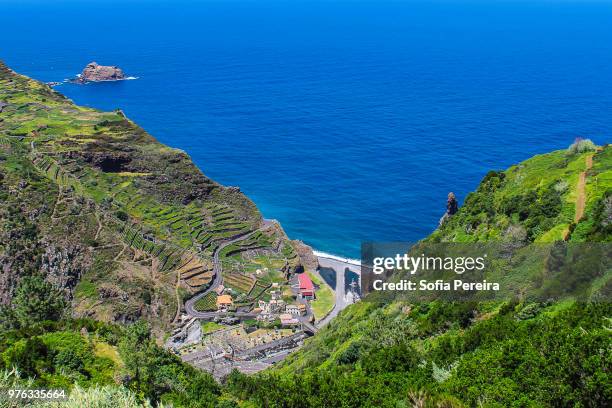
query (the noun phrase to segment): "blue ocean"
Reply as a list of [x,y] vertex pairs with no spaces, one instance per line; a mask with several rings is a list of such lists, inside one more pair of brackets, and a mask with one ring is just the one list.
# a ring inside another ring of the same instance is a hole
[[463,200],[489,169],[502,169],[536,154],[567,147],[578,136],[590,138],[599,144],[609,142],[612,129],[612,2],[580,0],[431,0],[330,0],[82,1],[0,0],[0,58],[19,72],[43,81],[60,81],[78,74],[89,61],[118,66],[138,80],[84,85],[64,84],[56,88],[79,104],[107,110],[119,108],[159,140],[189,153],[205,174],[223,184],[238,186],[258,205],[265,217],[279,219],[290,237],[300,239],[322,251],[357,258],[361,241],[411,241],[424,237],[436,227],[450,190]]

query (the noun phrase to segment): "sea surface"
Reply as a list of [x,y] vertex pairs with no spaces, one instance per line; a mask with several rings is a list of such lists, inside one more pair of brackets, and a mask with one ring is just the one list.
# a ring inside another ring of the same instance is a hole
[[19,72],[44,81],[60,81],[76,75],[89,61],[118,66],[138,80],[84,85],[64,84],[56,88],[79,104],[107,110],[119,108],[162,142],[188,152],[206,175],[226,185],[237,185],[254,200],[266,217],[280,220],[289,235],[324,251],[346,257],[358,257],[360,241],[413,241],[430,234],[444,211],[449,190],[463,200],[489,169],[502,169],[536,154],[567,147],[579,135],[601,143],[610,142],[612,127],[612,3],[607,1],[519,0],[512,1],[410,0],[323,0],[83,1],[0,0],[0,58]]

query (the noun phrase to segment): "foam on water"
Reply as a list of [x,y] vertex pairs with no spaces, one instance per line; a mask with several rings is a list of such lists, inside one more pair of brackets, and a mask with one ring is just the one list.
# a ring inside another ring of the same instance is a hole
[[323,258],[335,260],[340,262],[345,263],[350,265],[361,266],[361,261],[358,259],[352,259],[338,256],[319,251],[315,250],[313,250],[314,255],[318,257]]

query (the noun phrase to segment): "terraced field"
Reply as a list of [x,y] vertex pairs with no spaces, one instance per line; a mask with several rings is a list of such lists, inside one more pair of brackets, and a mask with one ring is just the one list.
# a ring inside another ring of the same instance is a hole
[[[117,230],[126,244],[134,249],[142,251],[158,259],[158,270],[163,271],[175,271],[179,273],[182,279],[189,287],[197,289],[210,283],[213,275],[211,262],[202,259],[193,252],[182,247],[157,240],[150,235],[145,235],[139,228],[117,220],[113,220]],[[78,195],[84,195],[84,189],[78,177],[64,171],[52,158],[39,154],[33,153],[33,163],[35,167],[60,186],[70,188]],[[126,207],[128,208],[137,204],[132,203]],[[118,207],[116,201],[113,206]],[[143,201],[137,200],[136,203]]]
[[249,297],[255,300],[262,298],[264,298],[265,292],[271,287],[271,283],[257,279],[254,286],[249,294]]
[[246,239],[235,243],[224,248],[220,254],[226,265],[240,264],[244,273],[254,273],[258,269],[266,268],[271,269],[281,270],[294,263],[299,262],[299,258],[292,246],[274,240],[271,236],[270,230],[261,231],[257,231]]
[[[129,214],[142,216],[145,225],[151,223],[163,232],[157,236],[168,237],[178,237],[178,242],[165,242],[161,239],[156,239],[153,234],[146,234],[141,230],[142,224],[135,226],[116,220],[112,220],[125,243],[132,248],[141,251],[157,258],[159,271],[176,271],[187,286],[195,290],[205,287],[210,283],[214,275],[212,263],[209,258],[223,240],[249,232],[251,227],[249,223],[237,221],[236,213],[229,207],[221,204],[207,203],[203,206],[190,205],[185,207],[156,205],[155,201],[149,197],[141,196],[132,199],[128,191],[132,181],[128,180],[114,185],[113,192],[113,200],[111,204],[114,208],[127,210]],[[87,179],[87,172],[68,172],[54,159],[33,149],[31,155],[33,165],[47,177],[61,186],[69,189],[77,195],[86,196],[88,189],[82,184],[81,179]],[[8,146],[16,143],[20,143],[18,139],[3,137],[0,141],[0,145]],[[123,173],[122,176],[139,177],[147,173]],[[201,255],[197,255],[187,248],[194,247]],[[250,238],[246,246],[255,247]],[[253,242],[262,237],[259,233]],[[260,243],[258,247],[263,247],[267,243]]]
[[221,251],[220,255],[223,257],[230,257],[238,254],[245,251],[252,250],[267,248],[272,247],[273,243],[269,236],[262,231],[258,231],[246,239],[233,244],[226,247]]
[[[97,306],[93,313],[104,310],[102,319],[134,319],[143,312],[134,304],[116,306],[119,302],[113,297],[150,300],[152,296],[158,296],[163,308],[174,302],[172,317],[185,296],[205,290],[214,279],[213,259],[217,251],[226,245],[219,257],[224,266],[224,273],[235,274],[253,269],[250,260],[254,256],[275,259],[285,267],[298,268],[287,256],[291,251],[291,246],[282,230],[261,231],[263,222],[256,206],[237,189],[224,187],[205,177],[184,152],[164,146],[127,118],[121,111],[105,112],[78,106],[46,85],[14,73],[0,62],[0,148],[11,155],[11,159],[0,163],[17,174],[12,178],[18,180],[24,167],[32,166],[32,172],[49,180],[49,214],[39,220],[34,213],[30,219],[46,224],[40,226],[51,242],[62,242],[68,239],[60,224],[74,222],[74,216],[83,216],[87,235],[70,237],[70,246],[89,249],[86,265],[97,265],[92,272],[84,271],[90,284],[109,283],[110,288],[103,288],[108,299],[108,310]],[[230,283],[248,292],[254,283],[250,280],[228,278]],[[132,281],[135,275],[156,287],[146,289],[149,293],[133,296],[132,292],[144,291],[145,284]],[[229,245],[228,241],[243,236],[247,238]]]
[[216,301],[217,297],[215,293],[211,292],[197,301],[194,306],[198,312],[206,312],[213,311],[217,310]]
[[[215,203],[206,203],[203,207],[189,206],[185,208],[153,205],[153,200],[147,197],[138,197],[131,201],[125,189],[132,183],[128,181],[118,184],[114,191],[113,207],[128,209],[129,213],[141,215],[144,219],[155,223],[161,229],[166,229],[164,236],[180,237],[178,245],[153,238],[151,234],[146,235],[139,228],[114,220],[124,242],[132,248],[142,251],[158,259],[158,267],[160,271],[177,271],[185,284],[196,291],[210,283],[214,275],[212,262],[210,258],[221,242],[237,235],[248,233],[251,227],[247,222],[238,222],[234,211],[227,206]],[[50,179],[80,195],[86,194],[86,190],[81,183],[80,179],[85,177],[85,173],[75,174],[64,171],[54,159],[32,151],[33,164]],[[251,249],[270,248],[271,242],[268,236],[260,230],[248,238],[223,249],[223,256]],[[194,245],[203,257],[185,249]],[[235,288],[249,293],[237,282]],[[233,285],[232,278],[229,278],[229,286]],[[9,143],[8,138],[3,138],[4,143]]]
[[84,194],[82,186],[78,178],[74,177],[71,173],[64,171],[56,161],[50,157],[38,154],[33,152],[32,157],[32,162],[36,168],[57,184],[63,187],[72,188],[77,194],[82,196]]
[[193,255],[189,261],[179,268],[177,270],[182,280],[190,287],[194,289],[198,289],[202,287],[205,287],[213,280],[214,274],[212,262],[208,259],[203,259],[196,255]]
[[225,286],[242,293],[248,294],[254,286],[257,280],[249,276],[235,273],[224,274],[224,284]]
[[15,143],[19,143],[19,140],[15,138],[4,136],[0,135],[0,147],[7,148],[15,144]]

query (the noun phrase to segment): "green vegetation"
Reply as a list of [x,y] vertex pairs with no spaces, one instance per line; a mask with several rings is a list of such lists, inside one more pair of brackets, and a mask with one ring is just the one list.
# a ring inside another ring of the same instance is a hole
[[117,348],[107,343],[103,342],[93,342],[94,353],[96,356],[101,357],[107,358],[114,362],[117,367],[123,367],[123,362],[118,352]]
[[[70,400],[60,406],[287,407],[600,407],[612,401],[610,374],[611,311],[608,274],[593,285],[604,302],[530,302],[520,299],[504,302],[446,302],[410,303],[397,299],[384,303],[369,299],[349,307],[300,349],[274,368],[252,377],[233,372],[222,387],[208,374],[187,365],[155,343],[168,331],[182,300],[210,284],[213,254],[227,238],[246,237],[219,252],[226,282],[246,303],[268,298],[271,285],[300,268],[298,255],[278,225],[264,225],[255,206],[235,189],[225,188],[203,176],[183,152],[163,146],[119,112],[107,113],[77,106],[45,85],[16,74],[0,63],[0,101],[4,104],[0,124],[0,268],[3,272],[0,297],[6,305],[0,308],[0,386],[64,387],[71,391]],[[584,139],[562,151],[536,156],[507,170],[490,172],[457,212],[424,241],[431,242],[499,242],[520,246],[535,242],[608,242],[612,241],[612,146],[597,148]],[[509,280],[517,284],[528,278],[533,259],[517,259]],[[319,291],[314,313],[321,317],[333,304],[332,292]],[[196,303],[198,310],[216,309],[214,293]],[[211,323],[202,327],[206,333],[218,328]]]
[[211,333],[218,330],[225,328],[226,326],[213,322],[202,322],[201,326],[202,328],[202,332],[205,334]]
[[[251,377],[234,372],[226,387],[237,398],[248,400],[258,406],[307,407],[323,406],[346,407],[446,406],[450,407],[475,406],[499,407],[514,406],[605,406],[610,397],[608,370],[609,366],[610,322],[607,317],[612,311],[609,304],[575,304],[561,311],[543,308],[532,318],[521,321],[520,312],[527,305],[506,305],[491,319],[471,322],[461,317],[473,313],[472,309],[463,305],[441,304],[424,305],[406,315],[397,304],[381,308],[363,301],[347,310],[338,321],[304,350],[299,352],[281,369]],[[428,405],[415,405],[416,396]]]
[[36,378],[35,384],[59,388],[71,388],[75,383],[85,386],[96,384],[114,384],[113,378],[115,363],[108,358],[96,356],[91,343],[87,338],[76,332],[70,331],[57,331],[17,340],[11,339],[3,344],[2,360],[5,368],[17,367],[24,377]]
[[213,407],[220,391],[218,385],[210,375],[187,365],[181,362],[179,358],[170,354],[156,345],[150,336],[150,330],[146,324],[139,322],[127,328],[125,332],[121,337],[118,344],[121,355],[125,363],[125,369],[132,374],[126,386],[138,395],[142,395],[153,401],[160,401],[178,406],[190,406]]
[[249,293],[254,285],[256,280],[246,275],[236,274],[230,274],[232,273],[224,275],[224,285],[236,291],[244,293]]
[[[255,205],[236,189],[224,187],[205,177],[184,152],[162,145],[119,112],[104,112],[76,105],[46,85],[17,74],[0,62],[0,268],[3,272],[0,289],[0,365],[5,381],[42,387],[65,387],[73,392],[65,406],[134,406],[150,403],[154,406],[195,407],[216,406],[220,387],[210,376],[189,366],[157,346],[169,330],[182,302],[208,286],[213,278],[213,254],[225,240],[249,234],[248,238],[221,254],[222,261],[232,258],[232,266],[223,269],[229,273],[247,271],[251,266],[250,259],[273,260],[284,272],[274,276],[280,281],[300,265],[282,229],[264,225]],[[215,299],[209,296],[197,305],[208,309]]]
[[45,281],[39,276],[26,276],[21,280],[13,301],[14,308],[12,311],[14,314],[15,320],[19,327],[26,327],[41,321],[48,320],[58,320],[62,315],[66,306],[62,293],[50,284]]
[[217,297],[215,293],[212,292],[207,294],[196,302],[194,305],[195,309],[200,312],[213,311],[217,310],[216,301]]
[[578,154],[582,153],[596,150],[596,145],[589,139],[584,139],[578,138],[573,144],[569,146],[568,150],[568,154]]
[[[612,361],[610,353],[612,308],[609,302],[609,273],[593,286],[603,296],[604,303],[574,301],[531,303],[519,300],[500,302],[446,302],[410,303],[398,300],[382,303],[366,300],[350,306],[324,328],[297,353],[291,355],[274,369],[254,376],[246,376],[234,371],[226,387],[235,398],[260,406],[297,407],[337,406],[392,407],[507,407],[606,406],[612,399],[609,371]],[[575,149],[536,156],[503,172],[489,172],[475,192],[468,196],[460,210],[424,241],[430,242],[498,242],[520,247],[533,242],[550,242],[563,239],[574,242],[599,242],[611,240],[612,196],[612,147],[606,146],[596,151]],[[534,258],[513,259],[512,272],[504,282],[518,285],[532,278]],[[579,181],[581,172],[586,172],[584,191],[586,197],[583,216],[575,222],[576,205],[580,195]],[[592,169],[587,167],[592,154]]]
[[[548,242],[564,239],[563,232],[568,231],[570,235],[568,239],[577,241],[571,237],[578,226],[574,221],[579,176],[580,172],[586,170],[586,159],[592,152],[577,154],[569,156],[563,150],[548,154],[536,156],[503,172],[488,172],[476,191],[468,195],[461,210],[427,239],[433,242],[450,242],[505,241],[521,243],[528,242]],[[606,192],[612,190],[611,172],[609,160],[610,148],[606,148],[593,155],[594,168],[599,168],[601,173],[597,178],[587,177],[587,194],[588,198],[586,215],[592,214],[593,208]],[[580,236],[580,241],[589,240],[587,236]]]
[[[175,356],[160,348],[151,340],[149,327],[143,322],[126,327],[112,326],[89,320],[65,320],[55,322],[49,321],[35,329],[3,332],[0,337],[0,384],[26,384],[32,387],[63,388],[70,392],[70,399],[60,406],[67,407],[84,406],[78,404],[88,400],[94,406],[124,406],[129,407],[163,403],[167,406],[186,407],[214,407],[220,388],[209,375],[184,364]],[[116,378],[122,378],[122,387],[116,384]],[[113,404],[112,398],[119,398]]]
[[319,320],[326,316],[333,309],[335,302],[334,292],[332,290],[322,279],[320,279],[315,275],[313,273],[307,272],[312,281],[318,288],[316,291],[316,299],[311,302],[311,308],[316,320]]
[[[142,322],[126,326],[117,326],[89,319],[67,319],[62,317],[65,304],[57,292],[38,276],[22,278],[14,300],[15,311],[11,314],[11,309],[3,308],[0,318],[0,370],[4,377],[1,381],[28,384],[33,387],[60,388],[76,391],[66,406],[88,398],[103,398],[107,395],[121,395],[130,401],[139,403],[165,401],[176,406],[192,406],[193,399],[199,401],[197,406],[214,406],[220,389],[210,376],[182,363],[178,358],[156,345],[148,325]],[[125,388],[117,387],[117,381],[120,377]],[[31,293],[31,298],[23,294]],[[92,390],[83,391],[84,387]]]
[[[250,273],[251,258],[273,258],[286,273],[298,267],[289,241],[279,228],[264,226],[260,215],[253,203],[236,189],[226,188],[205,177],[184,152],[163,146],[119,112],[105,112],[77,106],[46,85],[16,74],[0,62],[0,100],[3,106],[0,130],[0,269],[9,271],[4,285],[0,286],[0,299],[13,299],[16,285],[24,276],[37,275],[64,293],[57,298],[69,300],[71,312],[105,321],[130,322],[144,318],[152,323],[156,337],[162,338],[181,305],[176,302],[207,288],[213,277],[213,254],[225,240],[251,233],[246,239],[229,246],[220,256],[223,262],[231,257],[231,265],[224,265],[224,271]],[[285,280],[282,273],[277,281]]]

